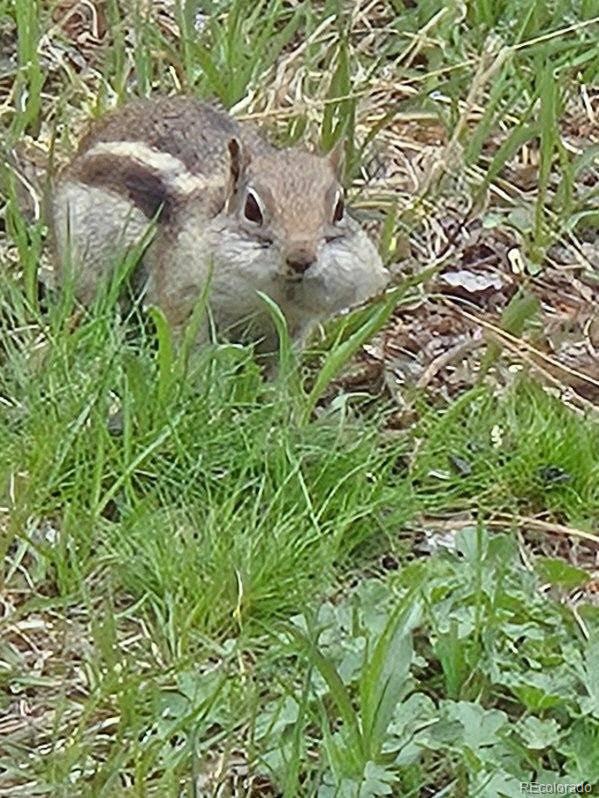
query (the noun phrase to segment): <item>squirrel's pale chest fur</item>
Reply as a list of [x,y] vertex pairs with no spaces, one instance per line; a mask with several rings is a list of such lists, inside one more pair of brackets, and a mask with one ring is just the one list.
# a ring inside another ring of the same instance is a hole
[[[255,341],[260,351],[272,352],[278,344],[272,318],[258,292],[266,294],[278,304],[286,318],[291,336],[299,344],[315,324],[383,289],[389,277],[372,242],[345,210],[339,175],[340,150],[323,157],[295,148],[280,150],[273,148],[250,126],[241,125],[226,112],[191,98],[177,97],[134,101],[98,121],[81,143],[77,154],[60,174],[52,196],[52,222],[59,277],[73,269],[76,294],[83,303],[90,303],[97,289],[131,248],[147,242],[141,269],[148,303],[159,305],[176,333],[181,331],[208,283],[208,304],[218,331],[230,339]],[[208,322],[202,334],[208,336]]]

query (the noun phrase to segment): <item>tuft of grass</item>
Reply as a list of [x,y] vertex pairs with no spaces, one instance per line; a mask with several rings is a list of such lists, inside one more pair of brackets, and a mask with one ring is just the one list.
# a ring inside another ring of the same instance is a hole
[[496,397],[486,387],[465,395],[440,415],[434,412],[423,418],[414,435],[423,442],[412,465],[412,478],[430,509],[438,507],[438,498],[442,496],[441,505],[446,503],[448,491],[464,506],[478,507],[484,513],[499,509],[533,514],[544,511],[563,512],[574,524],[593,532],[599,520],[598,470],[599,466],[599,431],[594,421],[577,418],[558,401],[533,384],[523,380],[503,397]]
[[232,0],[223,16],[212,13],[204,15],[196,4],[187,2],[179,4],[178,20],[183,63],[188,86],[194,88],[204,95],[211,95],[217,98],[229,108],[245,96],[250,86],[257,81],[262,73],[271,68],[283,50],[298,30],[304,16],[301,4],[294,9],[285,8],[279,0],[260,0],[251,10],[243,0]]

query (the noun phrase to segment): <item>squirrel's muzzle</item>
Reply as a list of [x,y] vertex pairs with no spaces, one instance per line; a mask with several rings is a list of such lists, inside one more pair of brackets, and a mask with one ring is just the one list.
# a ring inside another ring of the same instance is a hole
[[302,276],[316,260],[316,254],[311,249],[305,248],[298,248],[287,254],[286,263],[290,275],[297,279],[297,278]]

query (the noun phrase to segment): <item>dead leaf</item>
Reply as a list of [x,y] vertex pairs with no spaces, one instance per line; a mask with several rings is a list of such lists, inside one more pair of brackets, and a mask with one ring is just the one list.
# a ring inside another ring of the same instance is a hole
[[504,286],[504,281],[500,275],[487,272],[475,272],[467,270],[458,270],[444,273],[439,277],[439,282],[449,287],[455,293],[456,291],[468,295],[476,295],[487,294],[491,292],[500,291]]

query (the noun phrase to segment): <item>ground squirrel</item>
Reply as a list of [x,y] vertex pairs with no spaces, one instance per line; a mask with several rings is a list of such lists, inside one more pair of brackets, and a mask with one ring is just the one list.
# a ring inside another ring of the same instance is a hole
[[[177,334],[184,326],[209,279],[208,304],[217,329],[231,340],[255,342],[260,353],[276,351],[277,339],[271,315],[257,291],[267,294],[278,304],[286,318],[291,337],[299,345],[317,322],[382,290],[389,278],[373,243],[346,211],[340,177],[341,148],[323,157],[295,148],[275,149],[251,125],[237,122],[228,112],[187,96],[132,101],[96,122],[82,141],[74,158],[59,174],[52,197],[51,213],[59,279],[64,276],[66,262],[73,265],[76,295],[84,304],[91,302],[100,281],[108,276],[118,259],[152,229],[152,236],[141,260],[146,303],[159,306]],[[208,337],[207,321],[202,336]]]

